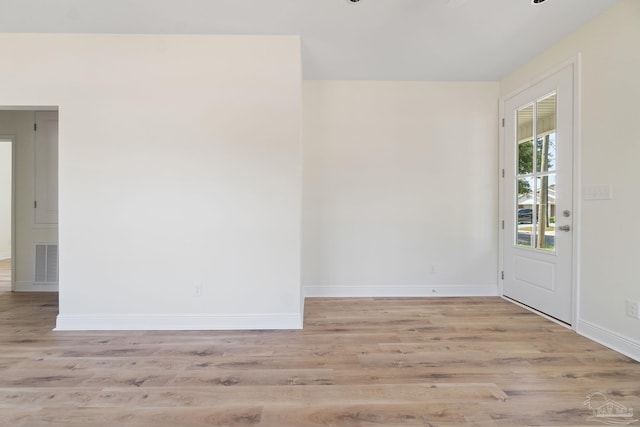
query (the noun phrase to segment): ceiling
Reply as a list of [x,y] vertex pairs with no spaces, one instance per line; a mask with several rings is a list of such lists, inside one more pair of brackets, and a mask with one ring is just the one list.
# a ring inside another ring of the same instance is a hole
[[613,5],[619,0],[549,0],[533,7],[528,0],[362,0],[356,3],[340,0],[0,0],[0,32],[16,32],[228,34],[272,34],[301,35],[303,69],[304,79],[474,81],[497,81]]

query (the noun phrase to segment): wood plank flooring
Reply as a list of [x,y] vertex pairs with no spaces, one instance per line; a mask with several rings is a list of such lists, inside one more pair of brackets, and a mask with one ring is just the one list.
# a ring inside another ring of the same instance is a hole
[[0,260],[0,292],[7,292],[11,290],[11,259],[7,259],[3,260]]
[[623,405],[640,409],[640,364],[499,298],[455,298],[307,299],[305,314],[305,327],[303,331],[52,332],[57,311],[57,294],[24,294],[4,292],[0,294],[0,426],[69,426],[154,426],[462,426],[589,425],[590,410],[582,404],[589,393],[602,392]]

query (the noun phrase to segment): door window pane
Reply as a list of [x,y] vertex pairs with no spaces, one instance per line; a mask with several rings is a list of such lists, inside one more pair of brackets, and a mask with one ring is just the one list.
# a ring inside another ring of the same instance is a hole
[[525,175],[533,173],[533,163],[534,159],[533,146],[533,140],[527,140],[519,143],[518,148],[518,175]]
[[532,227],[535,215],[533,208],[535,203],[534,190],[534,178],[519,178],[517,181],[517,191],[516,222],[515,220],[516,228],[515,232],[516,238],[516,245],[520,247],[534,247],[534,242],[532,238]]
[[542,173],[555,170],[556,166],[556,94],[552,94],[536,102],[537,116],[536,125],[537,157],[537,171]]
[[555,174],[548,175],[537,177],[537,192],[536,201],[537,223],[535,229],[535,248],[550,251],[555,251],[555,200],[556,178]]
[[533,145],[533,127],[534,105],[532,104],[522,108],[517,111],[517,142],[518,146],[517,155],[518,175],[529,174],[533,173],[534,158]]

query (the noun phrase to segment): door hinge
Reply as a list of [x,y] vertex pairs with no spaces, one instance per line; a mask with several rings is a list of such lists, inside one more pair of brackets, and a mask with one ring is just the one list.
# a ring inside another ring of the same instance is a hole
[[502,178],[506,177],[505,176],[505,170],[503,169],[502,168],[501,173]]
[[34,123],[34,131],[37,131],[37,123]]
[[505,125],[505,119],[503,118],[502,117],[501,122],[502,127],[506,126]]
[[505,225],[505,223],[503,219],[501,222],[501,227],[504,231]]
[[501,280],[504,280],[504,271],[501,271]]
[[34,209],[37,209],[37,201],[34,201]]

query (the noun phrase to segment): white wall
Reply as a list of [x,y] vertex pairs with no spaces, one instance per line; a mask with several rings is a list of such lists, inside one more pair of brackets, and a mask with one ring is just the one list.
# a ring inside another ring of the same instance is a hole
[[284,36],[56,35],[0,34],[0,53],[6,66],[0,69],[0,105],[58,105],[60,114],[59,179],[60,305],[58,329],[147,329],[260,328],[300,327],[302,319],[300,292],[300,134],[301,92],[299,38]]
[[[11,199],[12,165],[12,144],[10,140],[4,140],[0,137],[0,260],[10,258],[11,254]],[[2,132],[0,129],[0,136]]]
[[640,97],[640,3],[636,0],[624,0],[598,18],[503,80],[499,89],[504,96],[523,86],[570,57],[581,54],[581,178],[579,184],[583,189],[589,186],[607,184],[613,184],[613,199],[595,201],[581,200],[581,221],[579,255],[579,314],[578,331],[640,360],[640,321],[625,316],[625,299],[640,301],[640,277],[637,270],[637,264],[640,257],[640,230],[635,226],[640,208],[639,188],[640,128],[637,124],[639,115],[638,104]]
[[498,166],[497,133],[498,83],[305,81],[303,85],[304,113],[304,193],[303,284],[307,296],[444,295],[495,295],[497,291],[497,244]]
[[0,135],[12,135],[15,139],[14,147],[15,153],[15,228],[15,251],[13,255],[12,264],[15,280],[16,290],[35,289],[48,289],[47,285],[33,285],[35,273],[35,243],[57,243],[57,227],[53,225],[35,225],[33,203],[35,199],[35,134],[33,130],[35,119],[35,111],[6,111],[0,110]]

